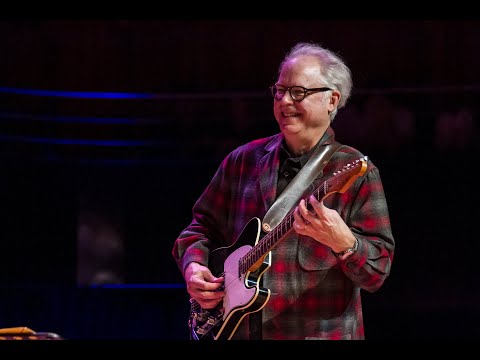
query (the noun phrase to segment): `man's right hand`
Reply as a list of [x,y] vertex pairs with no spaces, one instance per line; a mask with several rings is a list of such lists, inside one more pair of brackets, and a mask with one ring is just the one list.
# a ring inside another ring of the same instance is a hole
[[195,262],[191,262],[186,266],[184,274],[184,278],[186,282],[187,290],[191,297],[199,303],[202,308],[207,309],[215,308],[222,300],[225,294],[223,287],[224,277],[215,277],[207,267]]

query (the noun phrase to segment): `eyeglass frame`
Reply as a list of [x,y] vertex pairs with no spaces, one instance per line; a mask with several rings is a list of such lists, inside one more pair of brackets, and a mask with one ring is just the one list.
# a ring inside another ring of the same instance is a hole
[[[302,86],[298,86],[298,85],[288,87],[284,87],[285,92],[281,98],[277,98],[275,93],[274,92],[274,88],[276,88],[278,84],[273,84],[275,85],[270,86],[270,89],[271,93],[275,100],[282,100],[286,93],[288,92],[293,101],[299,102],[303,101],[306,97],[314,93],[329,91],[329,90],[334,90],[328,87],[310,88],[306,88]],[[291,90],[293,88],[301,88],[303,91],[303,97],[299,100],[295,99],[292,95]]]

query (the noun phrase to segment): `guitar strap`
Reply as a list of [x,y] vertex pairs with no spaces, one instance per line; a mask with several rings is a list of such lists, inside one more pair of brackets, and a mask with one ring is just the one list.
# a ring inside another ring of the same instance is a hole
[[[265,232],[269,232],[278,225],[293,207],[301,196],[312,182],[317,177],[333,155],[343,145],[336,141],[326,146],[318,146],[314,151],[305,165],[300,170],[290,183],[286,187],[267,212],[262,222],[262,227]],[[256,312],[249,315],[249,320],[250,340],[256,340],[262,339],[262,312]]]
[[265,232],[269,232],[280,223],[283,218],[293,207],[304,192],[322,170],[336,151],[343,145],[335,141],[334,143],[326,146],[318,146],[307,162],[287,186],[267,212],[262,222],[262,227]]

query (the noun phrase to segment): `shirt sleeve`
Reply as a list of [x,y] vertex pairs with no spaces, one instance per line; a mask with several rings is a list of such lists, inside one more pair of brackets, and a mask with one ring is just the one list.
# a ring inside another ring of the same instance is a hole
[[394,253],[395,243],[392,233],[388,208],[383,186],[378,168],[371,164],[370,168],[360,182],[357,188],[350,192],[346,193],[343,200],[347,201],[346,197],[354,197],[347,200],[351,205],[348,212],[343,213],[344,219],[358,241],[357,251],[344,260],[339,259],[340,264],[346,276],[363,289],[372,292],[378,290],[389,275]]

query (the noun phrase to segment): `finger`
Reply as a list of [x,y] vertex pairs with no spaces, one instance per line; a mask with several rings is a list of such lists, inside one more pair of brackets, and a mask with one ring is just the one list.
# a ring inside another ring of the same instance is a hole
[[306,206],[306,203],[304,199],[302,199],[299,205],[299,210],[300,214],[306,223],[313,221],[315,217],[316,213],[314,211],[313,213],[308,210]]
[[190,287],[189,286],[188,291],[193,298],[204,301],[209,300],[215,300],[223,298],[225,295],[225,291],[221,288],[209,290],[207,290],[204,288],[194,288]]
[[302,215],[301,217],[299,210],[300,211],[298,206],[297,206],[294,211],[293,213],[294,219],[296,222],[301,224],[303,221]]
[[223,281],[223,277],[216,277],[209,271],[211,270],[207,270],[202,273],[204,280],[208,282],[219,282]]
[[294,223],[294,227],[297,233],[302,234],[304,234],[308,224],[306,223],[303,224],[305,225],[302,225],[298,223]]
[[319,201],[314,197],[316,196],[311,195],[309,198],[309,202],[313,210],[316,214],[318,214],[322,213],[323,209],[323,201]]
[[321,203],[312,193],[309,198],[309,202],[314,208],[320,206],[320,205],[323,201],[323,199]]
[[223,281],[219,282],[210,282],[206,281],[203,285],[201,290],[212,291],[216,291],[220,289],[223,285]]
[[318,201],[317,199],[312,196],[311,197],[309,200],[310,203],[315,212],[319,217],[322,216],[326,215],[326,212],[328,208],[325,206],[323,200],[322,201]]
[[294,211],[293,213],[294,221],[293,225],[296,231],[299,232],[300,232],[305,229],[306,222],[300,214],[300,211],[298,206]]
[[218,290],[216,291],[200,291],[198,295],[199,295],[201,299],[206,300],[214,300],[223,298],[225,296],[225,292],[222,290]]

